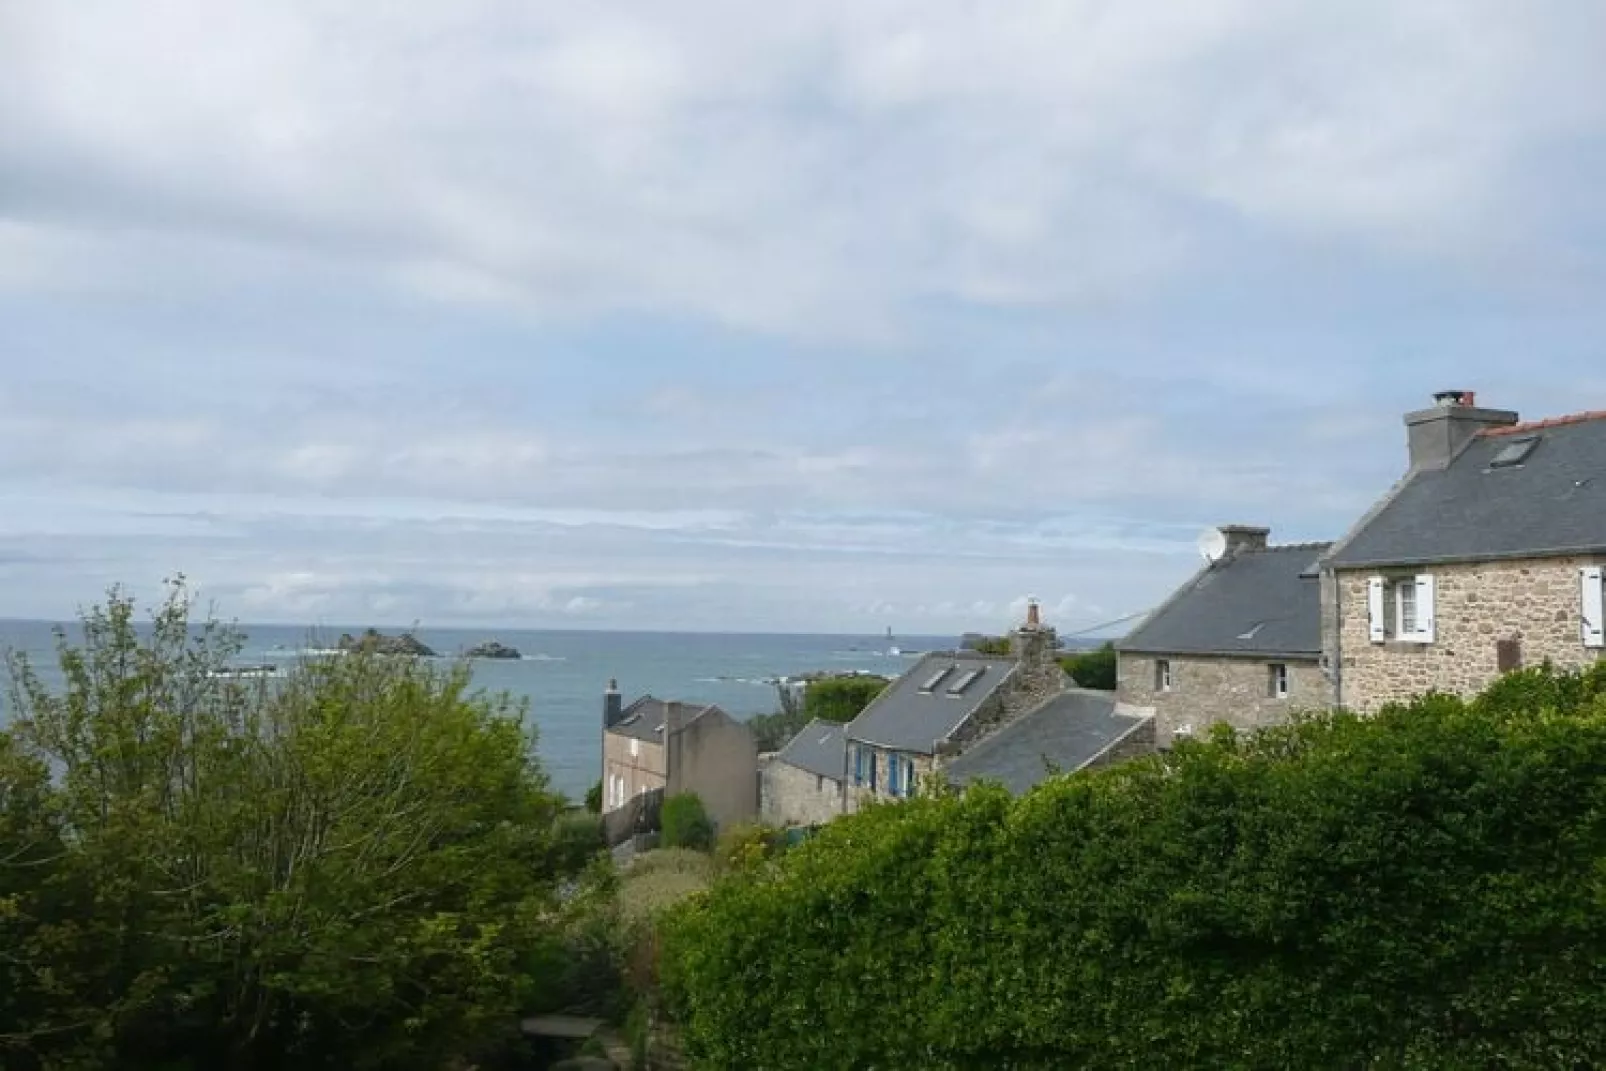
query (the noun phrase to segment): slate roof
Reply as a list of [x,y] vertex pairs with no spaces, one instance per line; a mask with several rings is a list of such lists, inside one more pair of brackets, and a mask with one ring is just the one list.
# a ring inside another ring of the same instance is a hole
[[[978,655],[972,652],[940,652],[925,655],[899,679],[891,684],[848,726],[847,737],[884,747],[924,754],[932,754],[935,744],[948,736],[1004,683],[1017,665],[1013,659]],[[948,688],[974,669],[982,672],[959,696],[950,694]],[[940,670],[948,670],[936,688],[928,694],[921,689]]]
[[1119,738],[1142,723],[1145,717],[1117,712],[1114,693],[1071,688],[970,747],[944,767],[948,778],[958,784],[984,779],[1001,782],[1012,794],[1021,795],[1051,774],[1050,763],[1057,772],[1072,772],[1098,756]]
[[663,743],[665,736],[664,726],[671,710],[675,710],[682,726],[708,710],[715,709],[707,704],[687,703],[679,701],[666,701],[647,695],[635,701],[622,712],[621,720],[606,731],[654,743]]
[[783,762],[813,773],[841,781],[846,777],[846,738],[844,725],[815,718],[785,745],[772,761]]
[[1138,653],[1318,657],[1321,649],[1319,580],[1315,565],[1332,544],[1310,543],[1244,551],[1203,568],[1135,630],[1117,644],[1118,650]]
[[[1447,561],[1531,557],[1606,550],[1606,413],[1592,413],[1486,431],[1477,436],[1443,470],[1413,472],[1336,550],[1328,562],[1335,567],[1408,565]],[[1490,464],[1502,449],[1529,435],[1538,439],[1521,464],[1496,468]]]

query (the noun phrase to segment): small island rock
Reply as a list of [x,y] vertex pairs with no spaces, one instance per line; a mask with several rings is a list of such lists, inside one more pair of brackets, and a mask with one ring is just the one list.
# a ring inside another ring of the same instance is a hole
[[517,660],[522,658],[522,654],[515,648],[504,645],[497,641],[493,640],[473,645],[464,652],[464,657],[475,659],[496,659]]
[[418,657],[436,657],[436,652],[416,638],[412,633],[407,632],[394,636],[387,636],[370,627],[359,638],[343,633],[335,645],[341,652]]

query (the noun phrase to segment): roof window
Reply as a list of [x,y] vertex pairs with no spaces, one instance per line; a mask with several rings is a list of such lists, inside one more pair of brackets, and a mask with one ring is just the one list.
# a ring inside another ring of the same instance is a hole
[[984,668],[976,668],[968,671],[949,687],[946,694],[951,697],[961,696],[978,679],[984,674]]
[[1510,440],[1495,455],[1489,463],[1489,468],[1496,469],[1521,465],[1531,453],[1539,441],[1539,436],[1526,436]]
[[920,688],[920,692],[927,694],[932,693],[956,666],[950,665],[941,668],[926,681]]

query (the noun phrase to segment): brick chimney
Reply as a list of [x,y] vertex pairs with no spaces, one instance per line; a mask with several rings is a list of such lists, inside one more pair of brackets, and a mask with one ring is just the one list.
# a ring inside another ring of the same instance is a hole
[[1432,407],[1407,414],[1404,418],[1408,433],[1410,472],[1439,470],[1445,468],[1477,433],[1487,428],[1509,426],[1519,421],[1515,411],[1479,408],[1475,405],[1475,392],[1463,390],[1445,390],[1434,394]]
[[1224,559],[1233,558],[1243,553],[1267,549],[1270,530],[1268,527],[1232,524],[1220,526],[1218,530],[1225,539]]
[[1030,673],[1051,671],[1058,672],[1057,653],[1057,632],[1053,627],[1044,625],[1041,619],[1040,605],[1035,598],[1029,597],[1027,602],[1026,621],[1010,636],[1010,654],[1022,664],[1018,672]]
[[622,699],[616,680],[611,678],[604,693],[604,729],[613,728],[622,718]]

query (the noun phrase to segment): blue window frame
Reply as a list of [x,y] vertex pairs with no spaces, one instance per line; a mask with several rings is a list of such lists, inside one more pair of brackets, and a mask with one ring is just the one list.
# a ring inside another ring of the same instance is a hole
[[895,797],[900,795],[900,778],[902,759],[895,753],[888,756],[888,793]]
[[865,771],[864,764],[865,752],[862,747],[855,746],[854,751],[854,782],[856,786],[862,786],[865,782]]

